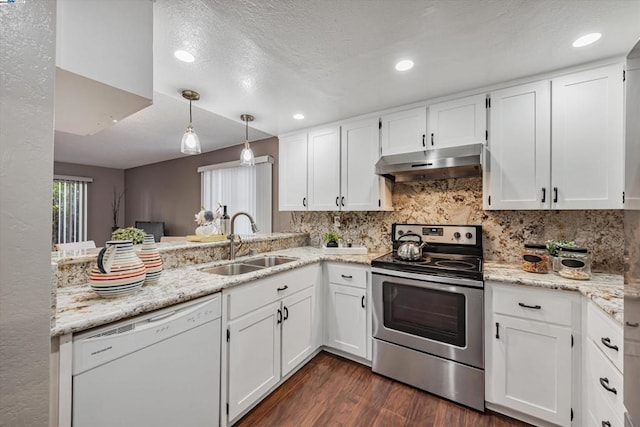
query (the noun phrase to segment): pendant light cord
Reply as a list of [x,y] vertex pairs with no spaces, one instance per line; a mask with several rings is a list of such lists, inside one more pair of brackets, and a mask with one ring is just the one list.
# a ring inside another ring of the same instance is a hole
[[190,100],[190,126],[192,123],[192,100]]

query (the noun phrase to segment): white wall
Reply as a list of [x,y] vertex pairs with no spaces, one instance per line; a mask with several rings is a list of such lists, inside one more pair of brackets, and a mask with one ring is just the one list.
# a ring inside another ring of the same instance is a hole
[[0,426],[47,426],[49,418],[50,277],[51,189],[53,163],[53,123],[55,52],[55,0],[28,0],[17,4],[0,4],[0,289]]

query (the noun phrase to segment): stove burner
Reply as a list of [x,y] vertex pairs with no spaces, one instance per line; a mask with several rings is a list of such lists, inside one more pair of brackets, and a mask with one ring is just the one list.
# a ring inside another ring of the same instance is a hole
[[427,264],[429,261],[429,259],[422,257],[418,259],[413,260],[401,258],[401,257],[395,254],[393,254],[393,259],[398,261],[400,262],[404,262],[414,264]]
[[472,263],[464,261],[458,260],[437,260],[433,262],[434,266],[452,269],[463,270],[476,270],[476,265]]

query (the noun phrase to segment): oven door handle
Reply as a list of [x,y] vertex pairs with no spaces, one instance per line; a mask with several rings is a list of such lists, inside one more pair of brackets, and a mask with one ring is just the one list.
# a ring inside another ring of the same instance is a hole
[[394,270],[389,270],[377,267],[372,267],[372,277],[379,277],[383,280],[401,281],[412,286],[430,289],[443,289],[443,287],[449,287],[462,289],[462,287],[480,290],[484,290],[484,282],[465,278],[452,278],[440,276],[435,276],[426,274],[406,272]]

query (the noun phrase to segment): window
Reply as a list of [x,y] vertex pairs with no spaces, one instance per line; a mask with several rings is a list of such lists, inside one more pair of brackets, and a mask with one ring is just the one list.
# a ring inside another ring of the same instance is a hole
[[87,240],[87,197],[88,183],[92,182],[91,178],[76,177],[68,176],[61,176],[55,175],[53,183],[53,211],[52,234],[52,244],[78,242]]
[[[260,233],[271,233],[272,201],[272,167],[273,159],[270,155],[256,158],[256,167],[239,166],[239,161],[206,166],[197,169],[201,174],[201,203],[206,209],[217,210],[218,204],[227,205],[229,217],[240,210],[248,213],[254,218]],[[252,234],[250,223],[246,217],[242,216],[236,220],[234,232],[238,234]]]

